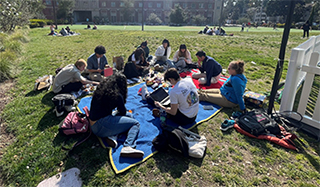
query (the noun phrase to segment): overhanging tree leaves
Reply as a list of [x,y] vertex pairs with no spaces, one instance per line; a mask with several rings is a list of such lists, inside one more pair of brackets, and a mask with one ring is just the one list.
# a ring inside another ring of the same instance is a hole
[[12,31],[14,30],[16,26],[23,26],[29,23],[29,19],[33,17],[34,15],[42,10],[44,6],[43,5],[42,0],[0,0],[0,30],[4,32]]
[[58,7],[57,14],[57,18],[60,19],[65,19],[65,20],[67,19],[69,14],[70,14],[73,7],[74,7],[74,2],[75,4],[74,0],[57,0],[59,6]]

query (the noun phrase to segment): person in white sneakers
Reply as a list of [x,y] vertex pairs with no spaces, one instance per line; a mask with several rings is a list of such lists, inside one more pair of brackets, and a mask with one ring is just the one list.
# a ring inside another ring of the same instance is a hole
[[[117,143],[116,140],[111,138],[111,137],[119,134],[124,132],[128,132],[127,137],[123,145],[124,146],[120,152],[120,156],[125,157],[129,157],[140,158],[144,156],[144,152],[139,150],[135,149],[136,145],[136,139],[139,132],[140,126],[139,122],[135,119],[133,117],[131,113],[127,112],[125,105],[127,97],[127,80],[124,74],[116,73],[108,77],[100,83],[94,93],[92,98],[89,119],[91,126],[92,132],[99,137],[107,139],[112,144],[108,144],[112,147],[117,147]],[[117,108],[117,114],[112,114],[113,109]]]

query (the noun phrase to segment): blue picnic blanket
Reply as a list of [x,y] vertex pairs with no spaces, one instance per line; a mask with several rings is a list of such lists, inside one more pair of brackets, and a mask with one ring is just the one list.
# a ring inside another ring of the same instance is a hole
[[[137,139],[136,143],[137,145],[136,149],[144,151],[144,158],[128,158],[120,157],[120,152],[123,146],[126,136],[126,132],[118,136],[118,147],[110,149],[109,155],[111,164],[116,174],[123,172],[136,165],[145,161],[152,156],[157,152],[152,143],[153,139],[162,132],[160,122],[160,118],[154,117],[152,114],[152,106],[148,105],[146,101],[142,100],[141,96],[137,94],[139,90],[145,82],[137,85],[128,88],[128,94],[126,106],[127,110],[131,110],[133,115],[135,119],[139,121],[140,125],[140,130]],[[209,119],[218,113],[221,109],[221,107],[207,102],[200,102],[198,115],[195,123],[183,126],[184,128],[189,129],[193,128],[196,125]],[[84,113],[83,107],[87,106],[90,110],[90,106],[92,97],[86,97],[81,99],[78,105],[78,110]],[[215,108],[212,110],[204,110],[203,107],[205,105],[211,105]],[[167,119],[167,125],[174,126],[178,126],[171,121]],[[152,88],[148,87],[148,89],[151,93]]]

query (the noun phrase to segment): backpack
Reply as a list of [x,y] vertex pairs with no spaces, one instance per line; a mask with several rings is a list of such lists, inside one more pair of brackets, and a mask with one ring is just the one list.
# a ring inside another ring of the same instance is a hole
[[60,132],[66,135],[70,135],[82,133],[89,133],[88,135],[74,143],[72,147],[70,148],[68,148],[64,147],[65,142],[63,143],[62,148],[64,150],[71,151],[76,147],[84,142],[90,137],[92,133],[89,120],[88,118],[89,116],[89,112],[88,107],[84,107],[83,109],[85,112],[85,114],[83,114],[77,111],[78,112],[70,112],[59,126],[59,132]]
[[60,107],[62,107],[70,105],[74,105],[75,101],[75,96],[74,96],[70,94],[58,94],[52,98],[52,102],[53,102],[55,106]]
[[270,118],[268,114],[260,110],[253,110],[251,111],[246,113],[237,118],[236,120],[240,128],[249,133],[255,136],[260,136],[258,135],[269,133],[267,134],[272,134],[276,135],[280,134],[280,129],[276,121],[271,118]]
[[45,75],[41,77],[40,77],[37,79],[36,79],[34,87],[35,92],[37,90],[41,90],[45,89],[49,90],[51,87],[53,83],[54,77],[55,76],[49,75]]
[[66,135],[76,134],[80,133],[84,133],[88,131],[89,126],[89,122],[87,118],[86,114],[83,114],[77,111],[75,111],[69,113],[64,120],[63,123],[61,123],[58,130]]
[[201,158],[205,155],[204,154],[206,147],[207,142],[205,137],[192,132],[179,126],[178,128],[174,128],[167,126],[165,126],[163,130],[162,134],[158,135],[152,142],[155,148],[160,151],[164,151],[168,149],[169,147],[177,151],[182,153],[185,157]]
[[113,61],[114,67],[112,68],[115,68],[120,71],[123,70],[124,66],[124,60],[122,56],[115,56],[113,57]]

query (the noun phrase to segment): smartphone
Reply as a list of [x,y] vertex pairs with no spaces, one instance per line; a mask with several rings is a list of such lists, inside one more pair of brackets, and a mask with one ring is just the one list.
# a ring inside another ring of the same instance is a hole
[[205,110],[213,110],[215,108],[211,105],[204,105],[203,108]]

